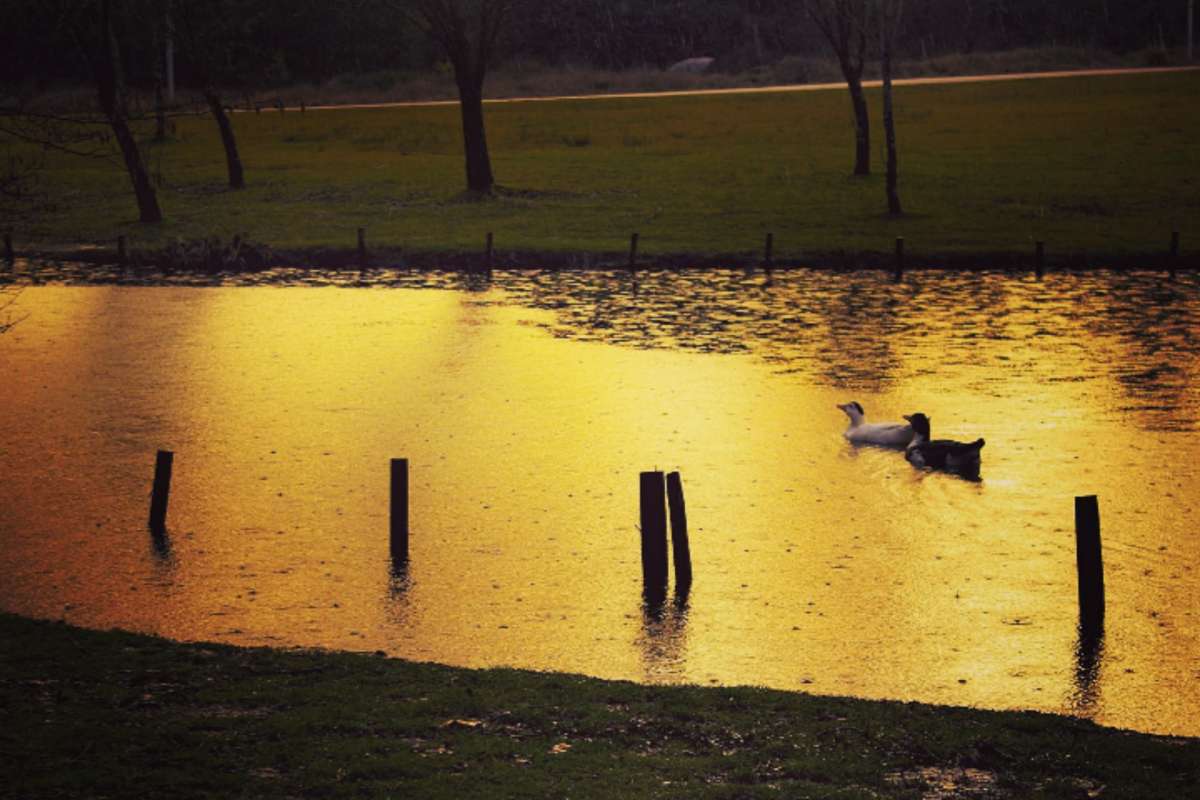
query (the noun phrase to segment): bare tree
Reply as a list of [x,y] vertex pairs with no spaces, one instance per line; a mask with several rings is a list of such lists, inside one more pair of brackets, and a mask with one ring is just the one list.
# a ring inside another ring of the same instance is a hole
[[834,51],[841,71],[848,86],[855,123],[855,154],[854,175],[870,175],[870,139],[868,110],[862,86],[862,77],[865,60],[870,22],[868,0],[806,0],[804,6],[809,16]]
[[[171,32],[177,34],[183,54],[200,86],[200,92],[217,126],[225,153],[229,188],[236,190],[245,188],[244,171],[231,120],[221,97],[220,86],[255,70],[254,57],[247,53],[245,30],[249,25],[247,10],[228,0],[196,0],[180,4],[177,14],[179,25],[167,25]],[[168,5],[163,13],[171,13]]]
[[898,164],[894,118],[892,88],[892,59],[897,30],[899,29],[903,8],[903,0],[879,0],[878,19],[882,81],[883,122],[885,131],[887,162],[886,167],[886,191],[889,214],[896,216],[903,214],[898,192]]
[[154,188],[129,123],[129,115],[120,49],[114,26],[113,0],[99,0],[93,8],[91,4],[73,19],[73,33],[88,62],[96,87],[100,108],[113,132],[134,190],[139,210],[139,220],[144,223],[162,222],[162,215]]
[[495,57],[497,45],[504,25],[512,10],[514,0],[412,0],[416,19],[444,52],[452,65],[459,94],[468,190],[486,193],[491,191],[495,183],[487,145],[482,104],[484,78]]

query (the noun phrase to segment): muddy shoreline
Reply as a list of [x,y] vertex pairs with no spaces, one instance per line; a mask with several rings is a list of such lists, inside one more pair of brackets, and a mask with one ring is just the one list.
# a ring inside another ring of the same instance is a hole
[[[277,249],[259,246],[240,257],[217,263],[176,263],[165,250],[130,250],[123,259],[116,248],[85,247],[46,248],[15,252],[16,261],[46,267],[62,264],[83,264],[137,271],[204,273],[248,273],[280,268],[337,270],[390,269],[425,271],[477,272],[492,269],[515,270],[592,270],[632,269],[639,270],[714,269],[761,269],[878,270],[1039,271],[1035,253],[997,252],[957,253],[907,251],[899,260],[896,254],[873,251],[821,251],[767,260],[762,252],[712,253],[638,253],[632,262],[628,251],[555,251],[496,249],[490,255],[484,251],[444,251],[380,248],[361,253],[356,249],[316,247]],[[1174,256],[1166,251],[1114,254],[1104,252],[1061,254],[1046,252],[1041,267],[1043,272],[1093,270],[1200,270],[1200,253],[1184,252]],[[19,271],[19,263],[0,261],[0,275]]]

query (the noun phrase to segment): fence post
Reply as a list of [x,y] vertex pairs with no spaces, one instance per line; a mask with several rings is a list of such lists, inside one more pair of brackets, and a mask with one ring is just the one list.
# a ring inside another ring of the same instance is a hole
[[641,552],[644,596],[650,601],[660,601],[665,598],[668,577],[666,515],[664,491],[664,477],[661,471],[640,472],[640,498]]
[[15,261],[15,256],[11,232],[5,232],[3,236],[4,260],[11,266]]
[[685,505],[680,473],[676,471],[667,474],[666,485],[669,508],[672,550],[675,574],[676,594],[686,594],[692,582],[692,571]]
[[1044,273],[1044,241],[1037,241],[1035,244],[1035,266],[1036,276],[1039,278],[1043,277]]
[[149,520],[149,527],[155,534],[161,534],[165,532],[165,523],[168,505],[173,461],[173,451],[157,451]]
[[902,280],[905,263],[904,254],[904,237],[896,237],[895,244],[895,269],[894,276],[897,281]]
[[635,269],[639,237],[639,233],[635,232],[631,234],[628,264],[628,269],[632,270]]
[[365,235],[365,228],[359,227],[357,230],[357,240],[358,260],[360,268],[367,266],[367,253]]
[[1081,628],[1088,631],[1094,631],[1102,628],[1105,611],[1104,585],[1098,500],[1095,495],[1075,497],[1075,520],[1079,607]]
[[404,458],[391,459],[390,488],[390,552],[393,562],[407,562],[409,557],[409,507],[408,484],[408,460]]
[[773,232],[767,232],[766,237],[764,251],[764,266],[768,268],[773,266]]
[[120,267],[125,267],[127,263],[127,243],[125,235],[119,235],[117,238],[117,262]]

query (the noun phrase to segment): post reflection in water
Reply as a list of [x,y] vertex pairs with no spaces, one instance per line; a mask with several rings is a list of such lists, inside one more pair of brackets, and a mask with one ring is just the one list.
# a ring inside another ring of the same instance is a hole
[[164,528],[152,530],[150,534],[151,545],[154,555],[159,562],[169,565],[172,559],[172,553],[170,536],[168,530]]
[[[831,693],[1080,714],[1104,723],[1166,733],[1200,734],[1200,545],[1193,528],[1200,473],[1200,278],[1183,273],[1168,287],[1157,274],[1022,275],[907,272],[899,285],[886,274],[775,270],[768,286],[759,271],[492,272],[491,277],[375,270],[354,276],[353,288],[317,287],[341,276],[283,270],[233,278],[177,276],[206,286],[29,286],[19,297],[22,324],[0,337],[5,383],[0,399],[0,609],[92,626],[133,628],[183,639],[373,650],[466,666],[506,665],[641,680],[763,685]],[[636,472],[658,464],[685,475],[696,590],[683,602],[640,605]],[[848,446],[839,404],[858,399],[875,421],[923,410],[936,438],[985,439],[981,484],[912,468],[899,452]],[[1079,637],[1071,497],[1096,494],[1104,505],[1107,604],[1104,638]],[[411,564],[397,571],[389,561],[387,463],[400,455],[413,461]],[[166,537],[157,542],[144,531],[149,459],[164,447],[178,453]],[[18,274],[18,280],[72,279],[70,271]]]
[[1102,626],[1097,627],[1081,624],[1078,629],[1078,636],[1075,648],[1075,665],[1073,689],[1068,700],[1070,707],[1075,714],[1088,718],[1094,718],[1101,707],[1101,677],[1104,655],[1104,632]]
[[403,626],[408,622],[411,609],[410,594],[412,590],[413,582],[410,572],[410,565],[407,559],[390,558],[389,563],[387,589],[386,611],[388,622],[395,626]]
[[674,594],[670,603],[664,598],[644,598],[642,605],[642,625],[637,637],[637,641],[643,668],[643,679],[652,682],[678,682],[686,677],[685,665],[687,658],[688,633],[687,628],[690,589],[686,587]]

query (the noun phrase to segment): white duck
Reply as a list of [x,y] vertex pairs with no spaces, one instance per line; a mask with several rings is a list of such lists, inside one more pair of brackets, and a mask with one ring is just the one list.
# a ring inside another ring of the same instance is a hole
[[860,403],[854,401],[836,406],[849,416],[850,423],[843,435],[849,441],[856,444],[870,444],[891,447],[905,447],[913,438],[913,426],[908,423],[865,423],[865,412]]

